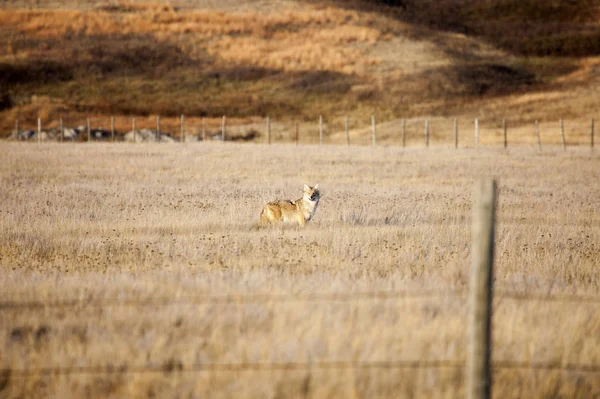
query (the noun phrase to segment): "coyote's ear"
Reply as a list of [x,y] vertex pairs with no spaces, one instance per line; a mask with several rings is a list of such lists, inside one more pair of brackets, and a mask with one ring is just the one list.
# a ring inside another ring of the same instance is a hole
[[316,190],[320,189],[319,188],[319,184],[316,184],[313,188]]
[[310,187],[306,184],[304,184],[304,189],[303,187],[304,191],[309,191],[310,189]]

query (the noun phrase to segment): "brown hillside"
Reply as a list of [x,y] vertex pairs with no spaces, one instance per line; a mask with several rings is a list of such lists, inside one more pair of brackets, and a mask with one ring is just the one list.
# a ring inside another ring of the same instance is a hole
[[594,91],[600,68],[600,30],[598,1],[581,0],[566,2],[533,1],[525,5],[514,0],[479,1],[315,1],[293,2],[280,0],[235,2],[189,1],[152,2],[78,1],[4,1],[0,14],[0,132],[8,136],[16,118],[30,124],[39,116],[49,125],[62,116],[73,122],[87,115],[194,116],[248,118],[271,116],[279,120],[313,120],[322,114],[334,117],[349,114],[353,120],[366,120],[373,111],[383,120],[424,116],[510,118],[513,124],[528,123],[535,119],[581,119],[594,116],[600,101]]

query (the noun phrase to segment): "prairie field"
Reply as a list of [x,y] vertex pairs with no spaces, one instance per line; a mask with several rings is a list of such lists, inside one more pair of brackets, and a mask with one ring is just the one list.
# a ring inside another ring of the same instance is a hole
[[[493,310],[493,398],[600,398],[600,155],[578,146],[563,152],[560,147],[499,149],[402,148],[388,145],[362,146],[210,143],[140,144],[77,144],[1,142],[0,157],[0,396],[4,398],[31,397],[68,397],[327,398],[381,397],[454,398],[465,396],[466,322],[471,233],[471,198],[474,182],[485,177],[497,178],[498,188]],[[299,199],[303,183],[321,186],[321,201],[313,220],[304,227],[260,228],[257,223],[262,206],[275,198]]]

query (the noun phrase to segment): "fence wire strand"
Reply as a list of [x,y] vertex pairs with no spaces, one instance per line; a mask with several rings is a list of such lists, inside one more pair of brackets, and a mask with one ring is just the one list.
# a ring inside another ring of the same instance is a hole
[[[398,360],[394,361],[367,361],[363,362],[343,361],[301,362],[269,363],[198,363],[186,365],[172,361],[161,365],[127,366],[50,367],[22,369],[10,368],[0,369],[0,374],[8,378],[28,378],[38,376],[80,375],[92,375],[178,373],[221,372],[276,371],[344,370],[377,369],[462,369],[466,366],[463,361],[443,360]],[[571,364],[531,362],[496,361],[492,363],[492,369],[530,370],[539,371],[595,374],[600,373],[600,365],[584,364]]]
[[[56,300],[8,301],[0,301],[0,310],[17,309],[36,309],[81,307],[90,308],[119,307],[140,307],[190,305],[237,305],[267,303],[287,303],[332,302],[391,300],[422,300],[433,299],[466,298],[467,292],[462,290],[438,292],[429,291],[417,292],[391,292],[381,291],[375,292],[296,294],[285,295],[267,294],[246,294],[240,295],[159,297],[135,299],[108,299],[96,300],[92,298]],[[528,293],[508,291],[495,291],[494,300],[534,301],[543,302],[551,302],[600,303],[600,297],[596,296],[574,295],[555,295]]]

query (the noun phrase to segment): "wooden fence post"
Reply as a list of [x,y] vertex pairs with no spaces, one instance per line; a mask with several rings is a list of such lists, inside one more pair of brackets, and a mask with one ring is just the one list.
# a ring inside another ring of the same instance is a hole
[[404,148],[406,144],[406,120],[404,119],[402,119],[402,147]]
[[156,141],[159,142],[161,141],[160,123],[160,116],[157,116],[156,123],[157,123],[156,132]]
[[133,118],[132,119],[132,125],[133,139],[133,143],[136,143],[136,121],[135,117]]
[[268,144],[271,144],[271,133],[270,122],[270,118],[268,115],[266,119],[267,135],[267,140]]
[[226,117],[225,114],[222,118],[222,136],[221,138],[222,142],[225,142],[225,137],[226,121]]
[[456,150],[458,147],[458,122],[456,118],[454,118],[454,146]]
[[201,119],[201,123],[202,141],[204,142],[206,139],[205,119],[203,116]]
[[320,140],[319,142],[321,146],[323,143],[323,119],[321,115],[319,118],[319,133]]
[[185,143],[185,119],[184,114],[181,114],[180,119],[180,128],[181,142],[184,143]]
[[41,143],[41,118],[38,118],[38,128],[37,132],[38,144]]
[[111,142],[114,142],[115,128],[115,117],[113,116],[111,116]]
[[564,124],[562,119],[561,118],[560,123],[561,138],[563,149],[563,151],[566,151],[566,144],[564,130]]
[[503,129],[504,145],[504,149],[507,149],[507,123],[506,119],[503,119]]
[[347,115],[345,117],[345,129],[347,145],[348,146],[350,145],[349,128],[349,119]]
[[295,124],[295,136],[296,146],[298,146],[299,142],[299,125],[297,121]]
[[64,134],[64,130],[63,119],[62,116],[59,120],[59,129],[60,139],[60,143],[63,143]]
[[372,145],[376,145],[376,123],[375,116],[376,115],[372,114]]
[[594,146],[594,119],[591,119],[591,149],[593,152]]
[[426,146],[428,149],[429,145],[429,120],[426,120],[425,123],[425,138]]
[[541,136],[540,134],[539,123],[537,119],[535,122],[536,138],[537,136],[538,149],[541,150],[542,150]]
[[[16,135],[17,139],[20,139],[20,124],[19,119],[16,119]],[[592,146],[593,148],[593,145]]]
[[88,138],[87,141],[90,142],[91,142],[91,131],[90,122],[90,118],[87,118],[87,134]]
[[476,149],[478,149],[479,145],[479,125],[478,118],[475,118],[475,139]]
[[494,245],[494,225],[496,197],[496,185],[494,180],[484,180],[477,183],[475,187],[472,217],[472,243],[471,256],[472,260],[469,290],[468,338],[467,379],[467,399],[486,399],[490,398],[492,384],[491,367],[490,363],[491,355],[491,313]]

